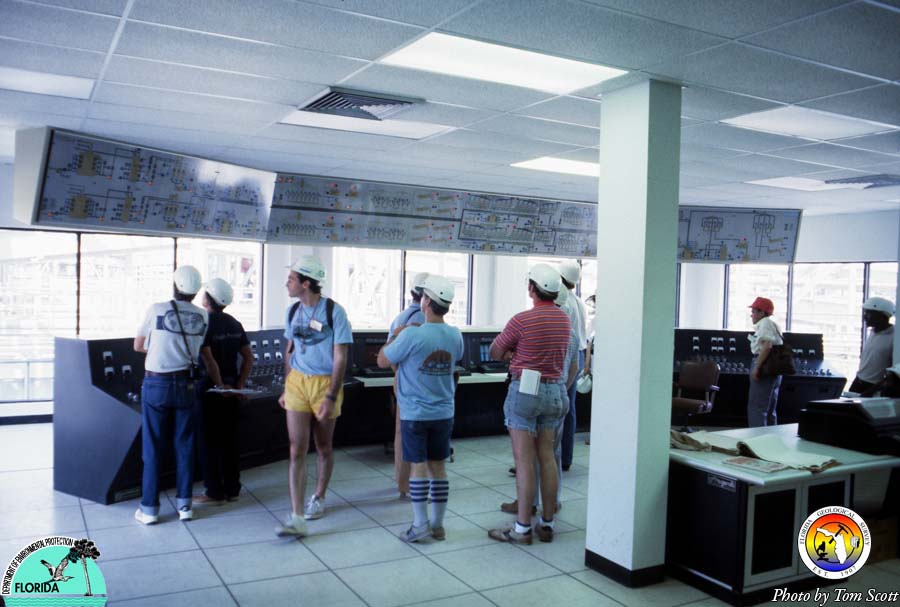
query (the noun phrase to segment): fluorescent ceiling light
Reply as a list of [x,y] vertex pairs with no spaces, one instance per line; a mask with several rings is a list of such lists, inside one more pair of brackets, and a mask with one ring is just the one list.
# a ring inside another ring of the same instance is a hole
[[744,182],[750,184],[812,192],[843,189],[863,189],[870,184],[864,183],[835,183],[833,184],[814,179],[798,177],[782,177],[780,178],[768,179]]
[[535,89],[560,94],[572,92],[627,73],[622,70],[464,38],[437,33],[430,33],[379,61],[385,64]]
[[0,67],[0,88],[9,90],[82,99],[89,99],[95,82],[92,79],[68,76],[4,67]]
[[600,167],[598,163],[579,161],[550,157],[542,157],[534,159],[515,163],[510,166],[515,167],[550,172],[562,173],[595,177],[599,177]]
[[747,114],[724,120],[722,122],[742,128],[811,139],[830,140],[862,135],[898,128],[894,126],[796,106],[787,106],[769,110]]
[[430,123],[385,119],[387,120],[375,120],[347,117],[321,113],[298,110],[282,119],[281,123],[294,125],[380,135],[412,139],[419,139],[455,130],[456,127]]

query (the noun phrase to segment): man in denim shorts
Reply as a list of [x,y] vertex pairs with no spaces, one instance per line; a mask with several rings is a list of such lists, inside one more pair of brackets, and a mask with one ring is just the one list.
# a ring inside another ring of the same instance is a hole
[[[450,441],[453,425],[455,389],[454,371],[456,361],[463,357],[463,338],[458,328],[447,325],[444,320],[454,295],[454,285],[443,276],[429,274],[422,282],[421,306],[426,322],[420,326],[408,326],[378,352],[378,365],[382,368],[397,367],[397,396],[402,437],[403,460],[411,464],[410,493],[414,518],[413,524],[398,537],[405,542],[415,542],[428,536],[441,540],[445,539],[443,524],[449,493],[449,484],[444,467],[444,460],[450,456]],[[429,491],[431,498],[431,517],[427,511]]]
[[[528,292],[534,304],[532,308],[514,316],[490,346],[490,355],[495,360],[509,360],[512,379],[504,405],[505,424],[511,435],[516,466],[518,514],[515,526],[490,530],[489,537],[499,541],[524,544],[532,544],[531,506],[536,492],[536,477],[532,463],[537,453],[541,483],[542,518],[536,532],[541,541],[552,541],[559,478],[554,453],[554,436],[568,409],[566,389],[566,356],[571,334],[571,324],[567,314],[553,303],[562,285],[558,271],[546,264],[535,264],[528,273]],[[523,372],[529,377],[522,381]]]

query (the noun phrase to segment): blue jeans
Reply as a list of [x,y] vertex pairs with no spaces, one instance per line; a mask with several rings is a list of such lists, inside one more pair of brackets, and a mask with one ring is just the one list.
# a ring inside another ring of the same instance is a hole
[[[574,437],[576,430],[576,425],[577,419],[576,414],[577,382],[576,380],[568,390],[569,409],[564,421],[562,440],[561,455],[562,465],[567,468],[571,466],[573,458],[574,444]],[[578,378],[582,373],[585,366],[585,349],[578,353]],[[566,369],[566,374],[568,373],[568,369]]]
[[143,467],[141,508],[146,514],[157,515],[159,511],[159,477],[166,454],[173,444],[175,453],[177,488],[177,509],[191,508],[194,438],[194,383],[185,376],[145,376],[142,387],[142,449]]
[[[750,380],[747,409],[748,427],[759,427],[773,425],[777,425],[777,415],[776,410],[782,376],[762,376],[759,381]],[[754,359],[754,368],[756,363]]]

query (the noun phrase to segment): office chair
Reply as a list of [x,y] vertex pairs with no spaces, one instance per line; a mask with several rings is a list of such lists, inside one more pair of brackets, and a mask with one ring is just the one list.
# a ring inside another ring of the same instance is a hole
[[712,361],[686,361],[681,364],[678,381],[673,386],[672,411],[672,425],[681,425],[680,431],[685,432],[693,431],[687,424],[695,416],[711,413],[714,405],[715,396],[718,391],[719,368],[718,364]]

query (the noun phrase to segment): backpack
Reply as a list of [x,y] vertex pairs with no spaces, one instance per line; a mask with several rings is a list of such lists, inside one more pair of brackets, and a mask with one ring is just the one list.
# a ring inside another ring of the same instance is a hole
[[[333,327],[333,314],[335,303],[331,298],[326,298],[326,316],[327,326],[334,328]],[[290,325],[295,315],[299,308],[301,302],[297,301],[291,307],[289,313],[288,325]]]

